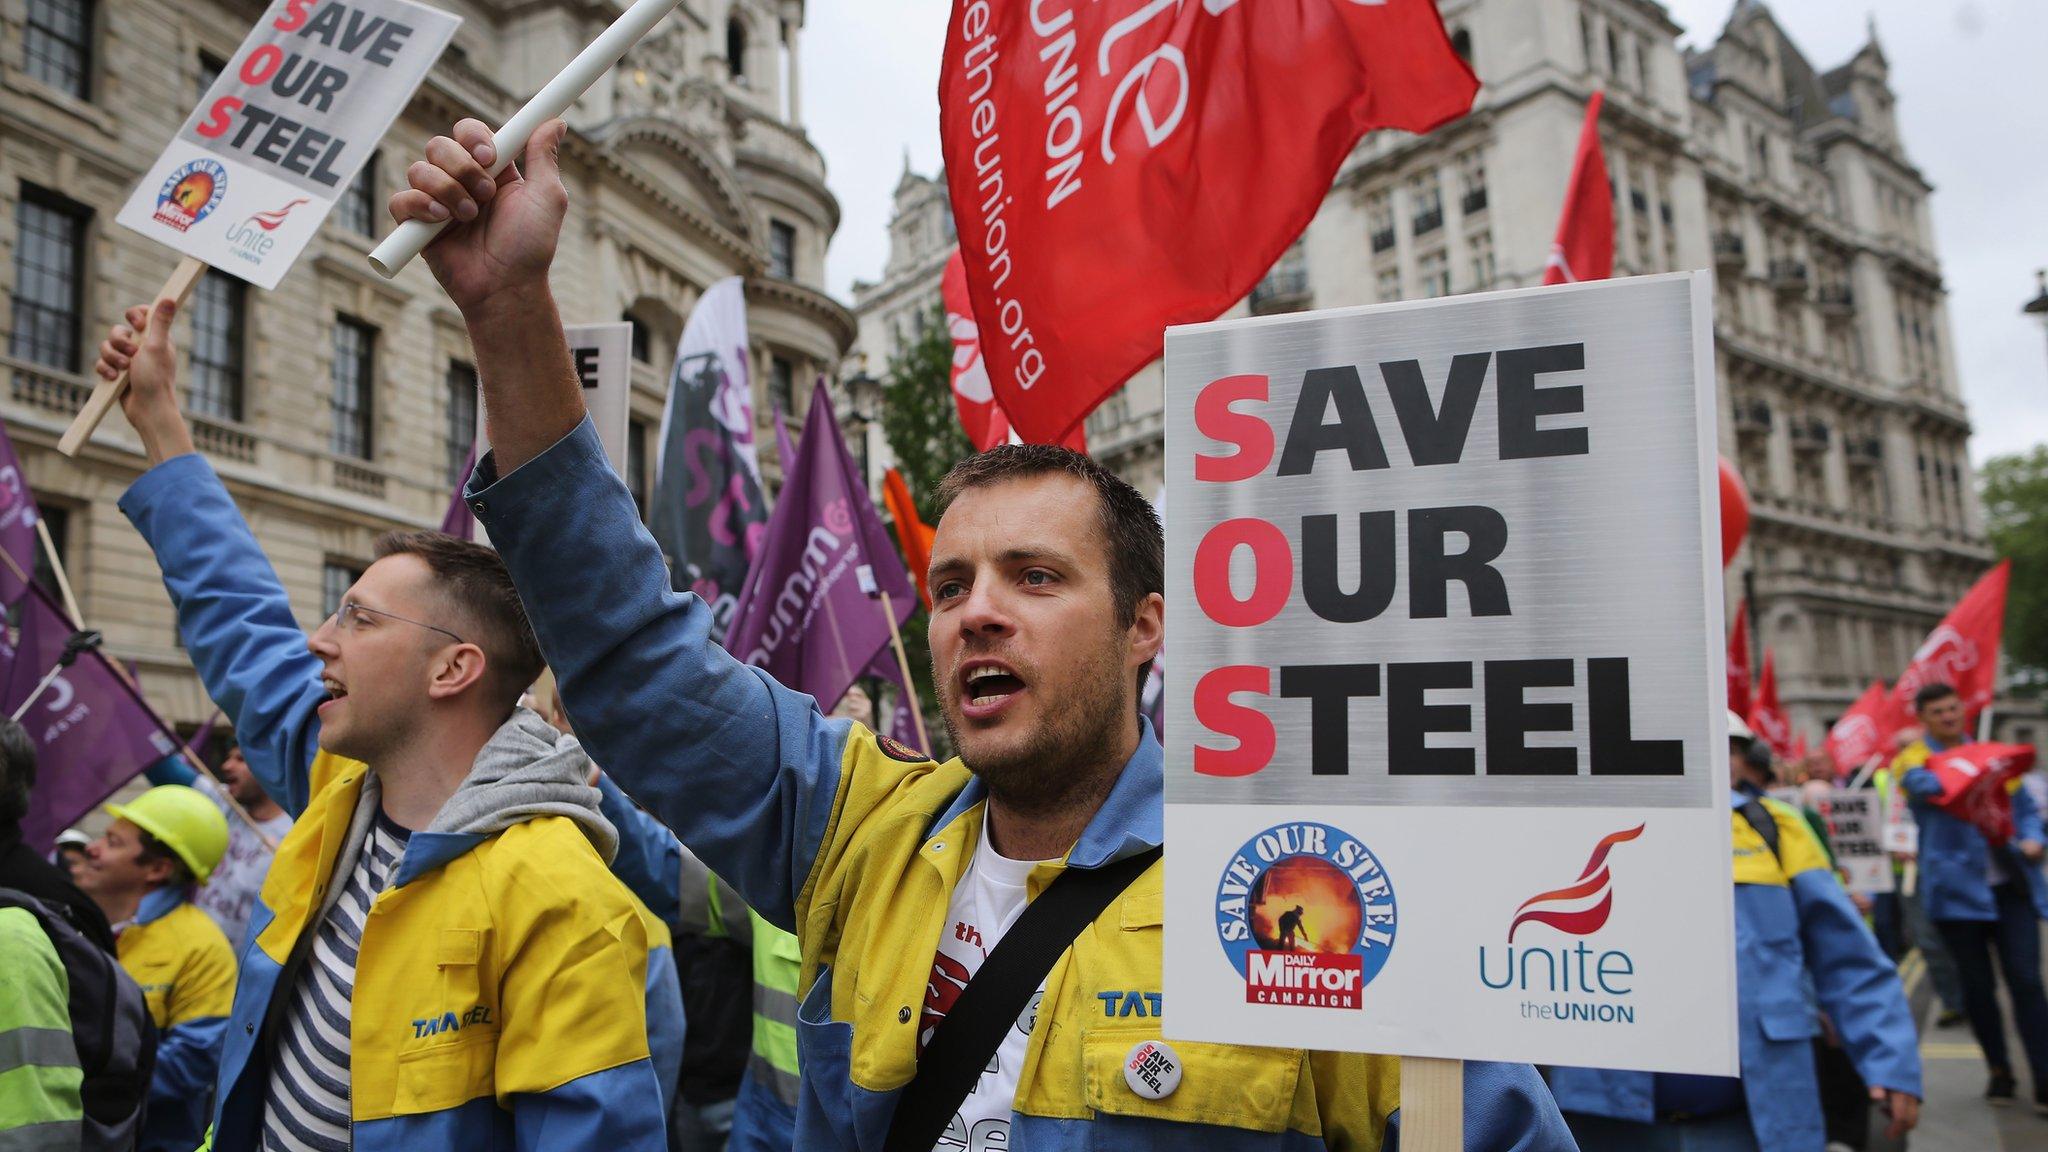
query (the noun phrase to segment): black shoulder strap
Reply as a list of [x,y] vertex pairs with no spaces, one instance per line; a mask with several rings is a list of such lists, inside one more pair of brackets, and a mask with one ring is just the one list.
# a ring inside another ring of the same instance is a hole
[[1780,848],[1779,828],[1774,817],[1762,800],[1750,797],[1738,810],[1766,845],[1783,870],[1783,860]]
[[897,1103],[884,1152],[930,1152],[1055,961],[1113,900],[1162,856],[1158,846],[1097,869],[1067,868],[1019,917],[988,956],[936,1028],[919,1061],[917,1071]]

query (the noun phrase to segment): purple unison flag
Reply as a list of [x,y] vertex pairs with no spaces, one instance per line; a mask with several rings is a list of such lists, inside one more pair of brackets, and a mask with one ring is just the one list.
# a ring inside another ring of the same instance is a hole
[[440,529],[444,533],[466,540],[474,540],[475,521],[464,498],[464,491],[477,461],[476,449],[473,443],[467,455]]
[[868,666],[864,675],[881,679],[895,689],[888,716],[879,713],[880,701],[876,702],[878,710],[875,719],[876,729],[902,744],[919,752],[929,754],[930,750],[922,746],[909,695],[915,689],[907,685],[892,648],[885,647]]
[[702,294],[681,335],[658,439],[655,481],[649,511],[650,530],[670,562],[672,587],[695,592],[712,607],[715,635],[727,631],[769,516],[755,448],[743,279],[732,277],[713,284]]
[[[37,779],[22,826],[24,840],[37,852],[48,852],[58,833],[100,804],[120,786],[180,747],[176,739],[98,650],[90,650],[60,674],[31,705],[21,721],[35,743],[38,757]],[[42,589],[31,587],[22,599],[19,642],[0,703],[11,716],[58,660],[74,629]]]
[[891,631],[880,600],[869,589],[890,593],[898,625],[916,611],[916,592],[862,483],[834,418],[826,387],[815,387],[802,439],[767,527],[755,569],[734,612],[725,647],[741,660],[761,667],[781,682],[823,702],[836,701],[890,643]]
[[[39,547],[36,525],[38,517],[37,505],[27,484],[11,441],[0,426],[0,550],[4,550],[23,574],[33,575]],[[21,597],[26,587],[13,568],[0,563],[0,604],[11,604]]]

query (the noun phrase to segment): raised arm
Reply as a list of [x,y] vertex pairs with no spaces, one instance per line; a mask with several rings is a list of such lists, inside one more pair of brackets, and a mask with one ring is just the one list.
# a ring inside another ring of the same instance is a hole
[[667,567],[587,420],[547,278],[567,203],[553,155],[565,129],[557,122],[536,133],[515,173],[493,182],[488,128],[470,119],[430,143],[390,206],[395,219],[457,220],[423,255],[465,318],[484,387],[493,453],[480,461],[466,497],[508,564],[580,736],[598,763],[771,921],[787,928],[833,811],[848,723],[823,719],[813,702],[733,660],[711,640],[711,611],[694,596],[671,592]]
[[[152,466],[122,497],[118,504],[154,552],[176,612],[180,634],[210,696],[235,723],[247,761],[268,794],[295,816],[308,802],[308,771],[317,749],[317,706],[324,697],[319,660],[311,655],[282,584],[218,476],[195,450],[175,394],[176,354],[170,337],[177,306],[160,300],[151,311],[135,307],[102,345],[96,370],[106,378],[128,369],[131,383],[122,400],[124,413],[141,437]],[[134,328],[147,319],[147,328],[139,338]]]

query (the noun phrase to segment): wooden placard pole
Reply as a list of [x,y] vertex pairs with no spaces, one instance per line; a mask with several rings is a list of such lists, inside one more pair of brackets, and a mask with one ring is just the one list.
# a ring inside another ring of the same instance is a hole
[[66,571],[44,520],[38,515],[35,526],[40,543],[51,565],[65,609],[75,629],[83,629],[82,616]]
[[930,755],[931,748],[921,711],[919,700],[898,625],[894,617],[892,599],[887,591],[878,589],[880,599],[890,631],[893,648],[903,679],[903,689],[913,716],[914,724],[921,746],[917,751]]
[[1462,1152],[1463,1077],[1461,1060],[1404,1056],[1400,1060],[1401,1144],[1404,1152]]
[[[59,452],[69,457],[75,457],[125,391],[128,384],[128,373],[124,370],[112,380],[99,380],[86,402],[58,443]],[[182,306],[207,269],[206,263],[193,256],[184,256],[152,302],[152,314],[156,303],[168,298]]]
[[[72,596],[66,570],[41,519],[37,524],[41,540],[64,598],[69,621],[74,629],[82,629],[82,617]],[[255,834],[268,851],[275,852],[278,844],[222,784],[215,793]],[[105,664],[134,691],[136,698],[157,722],[159,728],[175,737],[175,729],[149,704],[137,682],[119,662],[109,658]],[[198,775],[213,779],[212,772],[185,743],[178,742],[179,753]],[[0,559],[25,586],[33,580],[5,549],[0,549]],[[18,711],[13,719],[19,723],[20,715]]]

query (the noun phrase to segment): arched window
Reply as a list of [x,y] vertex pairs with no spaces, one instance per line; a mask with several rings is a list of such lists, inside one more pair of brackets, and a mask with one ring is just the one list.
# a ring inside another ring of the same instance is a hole
[[1456,54],[1469,65],[1472,61],[1472,39],[1469,30],[1461,28],[1452,33],[1451,44]]
[[742,22],[738,17],[729,19],[726,30],[726,57],[731,77],[736,80],[743,80],[746,75],[747,33]]

